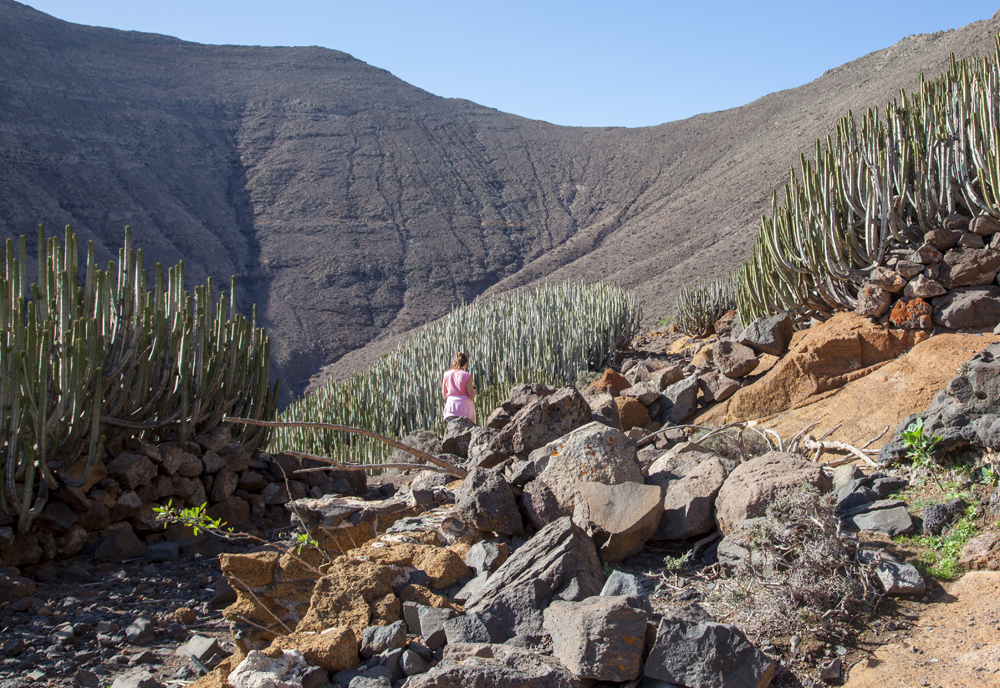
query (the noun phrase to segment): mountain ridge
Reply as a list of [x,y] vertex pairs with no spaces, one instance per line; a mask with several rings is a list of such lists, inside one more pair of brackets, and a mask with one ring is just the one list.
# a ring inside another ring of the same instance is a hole
[[37,221],[53,230],[70,223],[83,241],[94,239],[102,262],[114,257],[126,223],[150,263],[183,260],[193,283],[211,275],[219,287],[236,274],[239,304],[259,303],[260,319],[272,335],[275,367],[292,395],[301,393],[318,368],[339,377],[363,365],[399,336],[445,313],[456,303],[543,280],[612,279],[637,290],[651,320],[666,312],[681,282],[730,269],[747,254],[772,190],[786,181],[788,168],[850,108],[880,106],[902,87],[913,89],[919,72],[939,73],[952,51],[961,56],[991,50],[997,17],[952,31],[914,36],[829,71],[811,83],[765,96],[744,106],[651,127],[563,127],[428,93],[345,53],[323,48],[270,48],[192,44],[168,37],[67,24],[10,0],[0,2],[0,92],[0,238],[32,232]]

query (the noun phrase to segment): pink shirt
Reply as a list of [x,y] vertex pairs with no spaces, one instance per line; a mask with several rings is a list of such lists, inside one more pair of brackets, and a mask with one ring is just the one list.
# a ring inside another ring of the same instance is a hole
[[450,369],[444,373],[443,380],[443,387],[444,391],[447,396],[469,396],[468,385],[471,375],[469,372],[459,369]]

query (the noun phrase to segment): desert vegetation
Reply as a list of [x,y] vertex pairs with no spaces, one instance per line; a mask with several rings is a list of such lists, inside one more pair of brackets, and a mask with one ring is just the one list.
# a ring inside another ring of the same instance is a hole
[[[17,517],[23,533],[46,504],[48,492],[61,485],[82,486],[107,447],[119,445],[131,437],[183,441],[216,428],[226,413],[262,419],[271,418],[276,410],[277,387],[268,380],[269,341],[264,331],[235,310],[233,290],[216,298],[211,280],[195,288],[193,296],[183,289],[183,262],[166,271],[156,264],[152,286],[148,284],[141,251],[133,249],[128,228],[117,264],[111,262],[106,270],[97,266],[93,242],[88,246],[86,272],[79,272],[77,237],[67,226],[62,244],[38,228],[38,281],[29,285],[26,239],[7,240],[0,286],[0,407],[0,469],[0,506],[6,514]],[[265,443],[268,429],[249,426],[238,431],[240,441],[253,448]]]
[[812,159],[801,153],[798,172],[793,168],[783,191],[773,193],[771,217],[765,216],[751,257],[731,275],[687,287],[678,294],[679,325],[691,334],[700,334],[724,302],[736,307],[744,324],[773,313],[790,312],[799,320],[828,317],[833,311],[856,308],[860,284],[883,262],[890,245],[908,243],[907,233],[918,236],[940,227],[949,214],[1000,216],[1000,157],[997,146],[1000,135],[1000,36],[993,56],[979,59],[951,59],[950,70],[936,79],[922,80],[919,89],[887,104],[881,112],[869,108],[859,120],[850,112],[838,121],[836,134],[816,143]]
[[[380,359],[369,369],[341,382],[331,381],[311,397],[299,400],[280,415],[283,422],[325,422],[363,428],[391,437],[400,437],[416,429],[442,427],[441,376],[458,350],[470,356],[470,369],[479,393],[475,399],[477,416],[482,420],[505,399],[512,386],[523,381],[559,385],[573,383],[581,373],[611,364],[616,353],[638,333],[642,313],[634,295],[615,284],[589,284],[538,285],[533,289],[505,294],[495,299],[462,305]],[[384,458],[387,446],[377,440],[305,428],[279,428],[275,432],[272,448],[331,456],[360,463],[377,463]]]

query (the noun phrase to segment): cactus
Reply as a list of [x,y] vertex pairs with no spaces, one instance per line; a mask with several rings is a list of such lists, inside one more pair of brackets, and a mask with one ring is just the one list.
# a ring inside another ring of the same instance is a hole
[[[557,385],[573,382],[581,372],[607,365],[638,331],[641,313],[634,295],[612,284],[578,285],[565,284],[515,292],[461,306],[376,361],[370,369],[341,382],[328,382],[313,396],[291,405],[279,418],[284,422],[323,422],[363,428],[395,439],[420,428],[441,428],[441,376],[458,350],[467,352],[478,394],[475,400],[477,418],[481,421],[508,396],[511,387],[518,382],[539,382]],[[345,463],[382,463],[386,451],[384,443],[343,433],[302,428],[278,428],[271,439],[273,448],[331,456]]]
[[[918,89],[887,104],[882,112],[869,108],[858,121],[850,112],[837,123],[835,135],[816,142],[812,160],[802,154],[798,173],[793,170],[781,194],[773,193],[771,215],[764,217],[751,257],[736,270],[732,278],[740,284],[735,300],[743,323],[783,310],[801,319],[829,316],[835,310],[854,309],[860,284],[876,266],[883,264],[887,249],[907,243],[904,233],[909,225],[924,233],[940,227],[945,216],[958,211],[974,215],[986,214],[1000,218],[1000,39],[997,35],[994,54],[988,58],[959,60],[952,55],[948,71],[936,80],[921,79]],[[681,290],[676,308],[696,331],[712,316],[715,305],[703,284]]]
[[737,307],[737,294],[740,288],[740,277],[734,273],[717,280],[700,279],[695,284],[682,286],[677,298],[677,325],[680,330],[692,336],[705,336],[719,318]]
[[[0,418],[2,480],[0,484],[0,509],[19,518],[19,530],[26,531],[50,489],[84,484],[106,445],[118,444],[131,437],[184,440],[215,428],[226,413],[260,419],[274,418],[278,388],[268,380],[269,343],[266,334],[252,321],[237,314],[223,293],[215,306],[211,281],[196,288],[192,299],[183,288],[183,263],[170,269],[166,278],[157,264],[153,292],[147,289],[141,251],[132,250],[129,227],[116,265],[112,262],[106,271],[97,267],[93,242],[88,245],[86,275],[80,284],[77,238],[67,226],[62,246],[55,238],[47,239],[41,226],[38,233],[38,282],[28,287],[26,240],[22,235],[16,252],[13,240],[7,240],[0,290],[0,403],[5,411]],[[268,428],[237,427],[238,439],[253,447],[266,443]],[[87,462],[82,474],[74,480],[64,470],[82,460]]]

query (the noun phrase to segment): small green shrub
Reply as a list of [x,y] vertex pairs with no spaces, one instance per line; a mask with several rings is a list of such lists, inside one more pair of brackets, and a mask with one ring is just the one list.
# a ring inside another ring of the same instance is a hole
[[901,544],[922,549],[914,564],[923,575],[942,581],[954,580],[964,574],[964,570],[958,562],[962,548],[980,531],[976,524],[976,506],[970,505],[966,510],[965,515],[941,535],[904,536],[896,540]]
[[988,463],[982,466],[980,482],[986,485],[997,485],[1000,480],[1000,472],[996,464]]
[[934,463],[932,452],[937,444],[942,438],[938,436],[925,435],[923,420],[919,418],[906,428],[901,434],[902,441],[907,447],[907,456],[916,467],[932,467]]
[[662,330],[668,327],[675,322],[675,316],[668,314],[658,321],[655,327],[658,330]]

